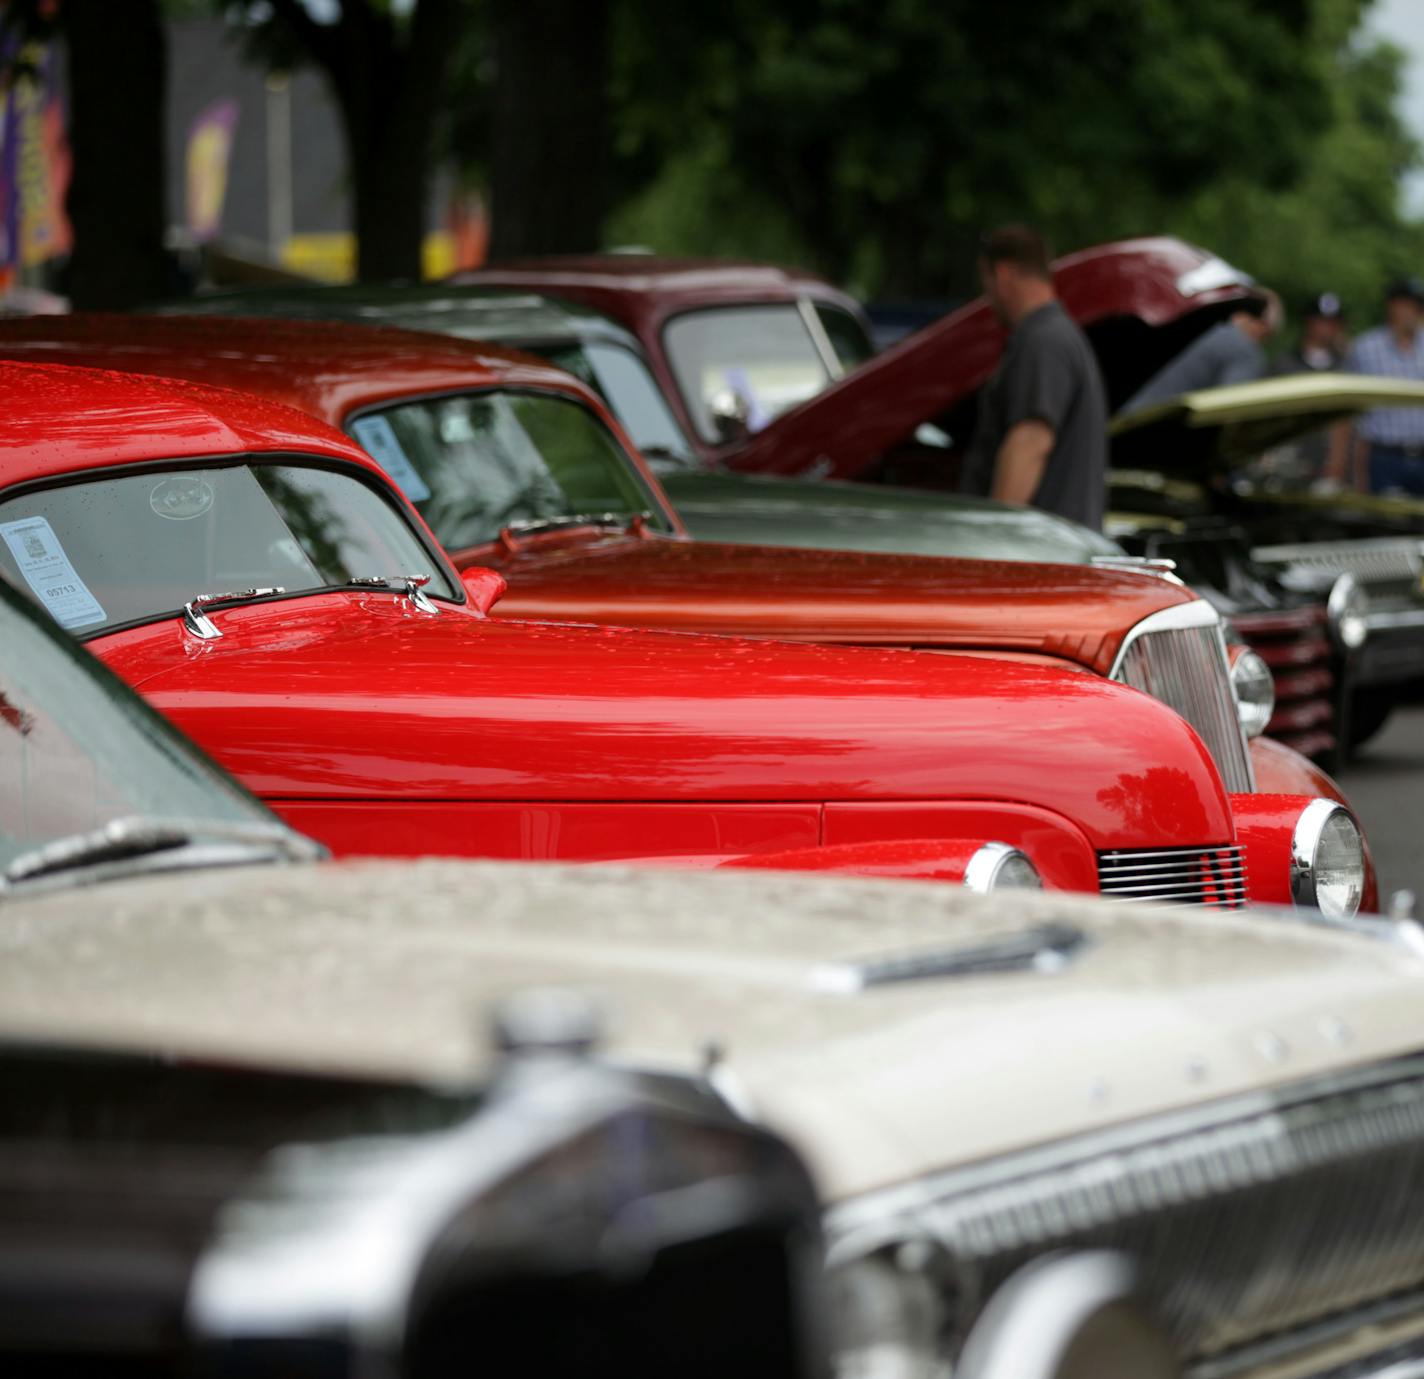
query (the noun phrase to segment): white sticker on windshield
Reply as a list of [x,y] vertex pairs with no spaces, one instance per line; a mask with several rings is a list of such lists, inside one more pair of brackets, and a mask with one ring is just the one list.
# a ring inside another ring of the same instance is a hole
[[419,503],[431,497],[431,491],[406,455],[388,420],[384,416],[375,415],[353,421],[351,429],[359,442],[405,493],[413,503]]
[[104,621],[107,615],[78,574],[46,519],[41,516],[0,524],[0,532],[26,581],[44,606],[62,627],[75,628]]

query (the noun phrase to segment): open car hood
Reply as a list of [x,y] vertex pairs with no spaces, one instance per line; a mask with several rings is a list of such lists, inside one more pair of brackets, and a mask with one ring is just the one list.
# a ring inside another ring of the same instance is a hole
[[1424,406],[1424,384],[1401,380],[1335,373],[1310,373],[1195,391],[1113,420],[1110,427],[1113,467],[1163,472],[1200,478],[1255,458],[1265,451],[1337,422],[1381,407]]
[[[849,479],[870,470],[889,449],[909,439],[919,425],[944,416],[966,401],[988,380],[1002,353],[1005,335],[984,298],[978,298],[886,351],[808,401],[778,417],[748,442],[722,454],[726,464],[742,472],[823,475]],[[1054,283],[1065,308],[1093,339],[1114,401],[1122,401],[1158,367],[1254,289],[1251,278],[1206,251],[1171,237],[1156,237],[1109,243],[1066,256],[1054,262]],[[955,442],[968,440],[955,429]]]

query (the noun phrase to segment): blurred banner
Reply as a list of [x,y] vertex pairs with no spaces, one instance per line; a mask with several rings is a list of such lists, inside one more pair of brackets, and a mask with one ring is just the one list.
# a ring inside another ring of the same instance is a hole
[[3,54],[3,67],[20,72],[0,102],[0,288],[14,283],[19,270],[38,266],[70,251],[72,235],[63,204],[71,171],[62,108],[54,88],[50,46],[33,43],[16,52]]
[[186,225],[194,240],[199,243],[211,242],[220,233],[233,142],[239,115],[238,102],[230,98],[209,104],[193,121],[188,136],[186,158]]

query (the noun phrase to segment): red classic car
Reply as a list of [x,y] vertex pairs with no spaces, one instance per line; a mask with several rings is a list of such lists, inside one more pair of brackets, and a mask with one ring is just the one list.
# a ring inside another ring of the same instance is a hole
[[1007,655],[1078,666],[1155,694],[1184,715],[1211,749],[1228,790],[1317,795],[1343,802],[1337,787],[1311,763],[1273,741],[1244,739],[1213,608],[1174,583],[1136,571],[689,542],[656,479],[589,390],[558,369],[484,345],[418,333],[319,323],[196,318],[78,316],[0,323],[0,356],[132,370],[238,387],[293,405],[345,430],[387,467],[460,567],[497,568],[510,583],[496,616],[535,617],[809,641]]
[[[866,501],[862,487],[838,483],[825,488],[826,513],[789,476],[951,487],[958,469],[956,446],[972,433],[977,394],[1001,355],[1005,333],[980,298],[872,358],[864,318],[854,300],[811,275],[754,264],[604,255],[514,260],[458,276],[470,288],[547,293],[604,313],[632,332],[690,444],[712,469],[668,481],[693,526],[715,517],[721,530],[734,529],[759,497],[768,505],[752,529],[782,528],[775,542],[924,549],[928,533],[895,514],[909,505],[907,489],[883,487],[885,505]],[[1251,555],[1252,539],[1226,524],[1199,531],[1160,521],[1141,549],[1176,562],[1181,577],[1211,600],[1274,672],[1276,703],[1268,731],[1306,754],[1334,761],[1342,748],[1335,722],[1346,682],[1365,682],[1358,653],[1344,676],[1331,607],[1348,598],[1342,585],[1335,601],[1289,588]],[[1116,405],[1188,341],[1256,290],[1248,276],[1206,251],[1168,236],[1097,245],[1055,261],[1055,283],[1064,304],[1089,333]],[[958,512],[966,544],[992,520],[987,508]],[[1019,558],[1031,558],[1041,537],[1025,513],[1018,532]],[[934,549],[950,543],[954,513],[935,524]],[[847,536],[848,507],[858,504],[869,525]],[[820,522],[790,523],[785,510],[803,504]],[[994,540],[1012,547],[1011,524],[1000,514]],[[1135,541],[1136,521],[1109,533]],[[758,496],[743,485],[757,475],[766,491]],[[1373,568],[1368,561],[1353,568],[1357,579]]]
[[[1049,886],[1202,903],[1298,900],[1343,915],[1376,898],[1366,850],[1348,811],[1326,800],[1228,793],[1202,740],[1164,704],[1099,677],[1039,662],[743,641],[486,618],[505,581],[476,567],[457,577],[411,506],[360,447],[284,405],[226,390],[84,369],[0,364],[0,575],[32,596],[293,824],[344,853],[718,862],[782,854],[787,864],[999,882],[1024,876],[1023,848]],[[500,379],[538,384],[547,371],[506,361]]]

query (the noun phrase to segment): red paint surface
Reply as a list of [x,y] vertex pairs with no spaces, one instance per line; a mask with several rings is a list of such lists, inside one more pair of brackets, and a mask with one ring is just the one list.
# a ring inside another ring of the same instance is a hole
[[[511,584],[493,614],[842,643],[1025,651],[1062,657],[1106,674],[1128,629],[1146,615],[1193,598],[1187,591],[1150,576],[1086,567],[722,545],[677,538],[627,538],[585,529],[486,545],[454,553],[456,565],[496,568]],[[251,390],[340,426],[354,412],[403,398],[495,387],[538,389],[574,398],[610,426],[679,531],[659,484],[595,397],[575,379],[549,366],[483,345],[399,330],[326,323],[163,317],[76,316],[0,321],[0,355],[90,366],[112,362],[147,373]],[[752,273],[753,284],[780,280]]]
[[[581,858],[751,852],[890,839],[997,838],[1024,846],[1048,876],[1069,867],[1075,831],[1090,849],[1225,845],[1236,836],[1229,806],[1209,757],[1186,725],[1161,703],[1093,676],[1023,662],[713,639],[483,618],[465,605],[423,615],[401,594],[337,592],[217,610],[222,640],[198,643],[173,618],[92,639],[89,645],[248,785],[343,851]],[[339,436],[273,404],[209,389],[63,369],[0,365],[0,380],[15,401],[1,421],[0,486],[127,461],[218,453],[297,451],[345,461],[379,479],[379,470]]]

